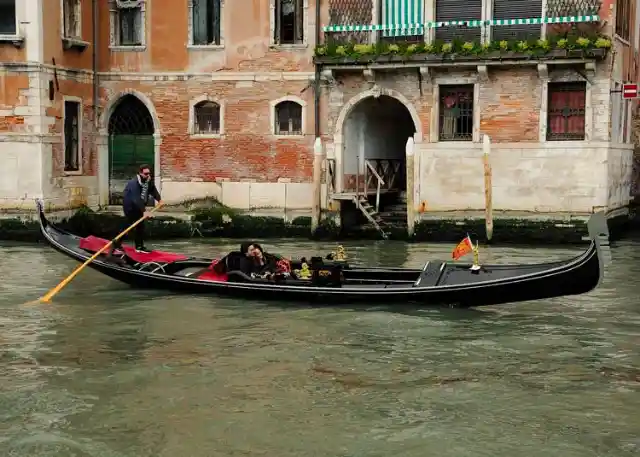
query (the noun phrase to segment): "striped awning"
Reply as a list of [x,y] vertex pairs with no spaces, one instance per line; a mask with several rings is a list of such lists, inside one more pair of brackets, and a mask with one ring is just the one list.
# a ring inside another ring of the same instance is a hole
[[[476,20],[466,21],[422,22],[417,18],[417,14],[423,17],[422,0],[385,0],[385,7],[382,14],[383,24],[353,25],[331,25],[322,27],[324,32],[351,32],[384,31],[383,36],[401,36],[422,34],[425,28],[433,28],[457,26],[475,27],[490,26],[503,26],[516,25],[596,22],[600,20],[599,15],[530,18],[522,19],[505,19],[480,21]],[[396,4],[404,4],[406,3],[419,4],[421,8],[410,10],[415,16],[404,14],[405,9],[401,7],[397,9]],[[389,4],[393,4],[392,8],[388,8]],[[407,22],[401,22],[407,18]]]
[[382,24],[395,24],[396,27],[389,29],[383,29],[383,36],[404,36],[423,35],[425,30],[424,21],[424,0],[382,0]]

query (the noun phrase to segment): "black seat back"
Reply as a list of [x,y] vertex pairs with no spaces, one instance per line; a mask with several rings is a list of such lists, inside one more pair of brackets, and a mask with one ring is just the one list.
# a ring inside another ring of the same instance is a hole
[[235,271],[240,271],[242,267],[242,263],[246,256],[246,255],[239,251],[235,251],[230,253],[226,256],[224,260],[226,269],[226,272]]

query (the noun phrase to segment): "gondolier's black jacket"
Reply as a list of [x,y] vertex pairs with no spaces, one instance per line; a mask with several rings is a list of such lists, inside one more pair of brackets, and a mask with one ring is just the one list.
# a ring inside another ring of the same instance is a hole
[[[141,197],[142,191],[142,187],[136,176],[127,183],[124,189],[123,196],[123,210],[126,216],[135,215],[141,215],[144,213],[147,202],[143,202]],[[152,179],[149,184],[148,195],[152,196],[156,201],[160,201],[161,197]]]

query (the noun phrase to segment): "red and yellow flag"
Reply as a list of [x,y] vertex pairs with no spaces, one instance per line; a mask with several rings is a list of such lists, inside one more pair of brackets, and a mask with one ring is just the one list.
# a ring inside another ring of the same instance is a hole
[[452,253],[452,259],[456,260],[472,252],[474,248],[474,246],[469,236],[467,235],[455,248]]

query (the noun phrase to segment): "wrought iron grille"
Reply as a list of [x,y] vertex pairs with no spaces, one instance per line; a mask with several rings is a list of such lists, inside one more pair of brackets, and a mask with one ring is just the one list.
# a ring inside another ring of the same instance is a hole
[[128,135],[152,135],[154,132],[153,120],[146,106],[136,97],[132,95],[125,95],[119,102],[109,120],[108,131],[109,135],[117,135],[121,134]]
[[275,133],[277,135],[300,135],[302,132],[302,106],[295,102],[291,101],[285,101],[280,103],[276,106]]
[[450,86],[444,85],[440,87],[439,116],[439,141],[471,141],[473,136],[474,90],[473,85]]
[[194,107],[194,134],[219,134],[220,130],[220,107],[217,103],[209,101],[205,101],[198,104]]
[[553,17],[580,16],[589,15],[598,15],[601,7],[601,0],[547,0],[546,7],[546,17]]
[[575,82],[573,83],[550,83],[548,86],[548,96],[547,139],[556,141],[583,140],[585,137],[585,118],[586,86],[586,82]]
[[[330,24],[343,25],[367,25],[373,23],[372,13],[373,9],[373,0],[330,0],[329,8]],[[368,43],[371,32],[360,32],[354,31],[350,32],[330,33],[326,36],[328,40],[334,39],[339,42]]]

